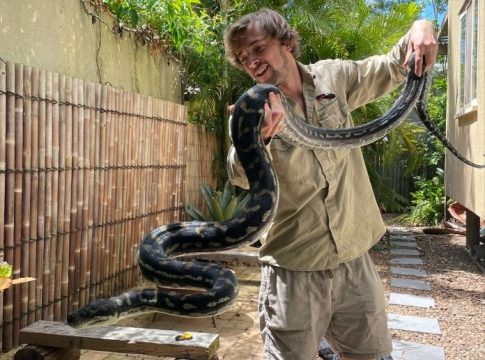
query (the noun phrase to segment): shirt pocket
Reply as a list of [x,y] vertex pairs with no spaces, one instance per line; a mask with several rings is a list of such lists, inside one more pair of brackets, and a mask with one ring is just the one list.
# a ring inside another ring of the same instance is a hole
[[308,158],[303,153],[302,149],[278,138],[274,138],[271,144],[271,151],[273,162],[273,166],[277,174],[280,185],[289,184],[302,184],[306,182],[308,178],[308,170],[311,165]]
[[316,116],[315,123],[319,126],[323,128],[341,128],[345,126],[347,122],[348,116],[348,112],[343,105],[342,107],[337,99],[333,97],[333,99],[317,101],[315,103],[315,114]]
[[[315,114],[317,118],[315,120],[318,127],[331,129],[338,128],[348,128],[352,127],[349,115],[349,110],[345,105],[341,105],[336,98],[328,100],[324,99],[316,102],[316,110]],[[321,150],[317,150],[316,153],[320,163],[330,161],[333,163],[337,163],[346,158],[350,150],[349,148],[338,148],[340,149]],[[321,165],[328,170],[331,166],[331,164]]]

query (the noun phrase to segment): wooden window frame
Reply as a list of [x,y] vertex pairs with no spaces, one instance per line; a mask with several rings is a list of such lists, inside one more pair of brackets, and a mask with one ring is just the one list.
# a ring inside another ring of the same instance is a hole
[[468,117],[478,111],[477,91],[478,75],[477,71],[478,63],[478,58],[479,30],[478,23],[479,19],[478,12],[479,0],[467,0],[464,4],[459,14],[459,83],[457,105],[457,112],[454,118],[459,118]]

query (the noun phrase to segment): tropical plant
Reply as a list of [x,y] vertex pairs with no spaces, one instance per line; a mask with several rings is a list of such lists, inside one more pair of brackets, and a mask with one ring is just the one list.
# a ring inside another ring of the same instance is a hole
[[404,218],[408,222],[414,225],[437,225],[442,222],[444,211],[444,206],[446,200],[443,183],[444,181],[444,171],[437,167],[435,175],[430,178],[419,176],[415,176],[416,191],[412,192],[412,199],[413,208],[410,214]]
[[209,216],[206,216],[202,210],[191,204],[186,204],[185,207],[187,213],[193,220],[206,221],[212,220],[220,222],[234,218],[243,211],[249,199],[249,193],[245,191],[237,191],[228,180],[226,182],[222,191],[217,191],[207,184],[200,185],[200,191],[204,199],[206,205],[209,212]]
[[[443,171],[444,161],[444,147],[438,140],[433,137],[422,137],[419,145],[423,154],[423,165],[421,171],[422,174],[414,178],[414,184],[415,190],[411,194],[413,207],[409,210],[409,215],[404,216],[404,220],[412,224],[431,225],[435,225],[441,222],[444,216],[444,210],[447,204],[444,189],[444,175]],[[430,119],[438,125],[443,133],[445,132],[446,112],[447,82],[444,74],[437,73],[433,82],[430,92],[428,108]]]
[[[121,22],[135,28],[142,28],[146,24],[155,30],[162,46],[180,59],[185,99],[189,104],[190,121],[204,125],[218,134],[217,138],[220,142],[220,149],[213,168],[218,175],[218,184],[223,184],[227,175],[224,166],[225,155],[228,149],[227,108],[245,90],[254,83],[245,73],[230,66],[224,57],[223,38],[225,29],[237,18],[246,13],[265,7],[274,9],[282,13],[299,33],[302,40],[300,62],[309,63],[328,58],[358,59],[387,51],[409,27],[425,6],[425,2],[404,1],[328,0],[152,0],[102,0]],[[383,154],[383,163],[390,162],[404,152],[411,155],[405,160],[409,172],[421,165],[416,138],[417,128],[410,125],[393,132],[386,139],[363,150],[366,158],[368,153]],[[357,122],[374,118],[382,113],[384,104],[391,102],[388,98],[359,109],[353,115]],[[379,172],[374,168],[373,184],[378,198],[381,191],[385,194],[389,191],[380,185]],[[437,12],[443,7],[445,1],[430,1]],[[398,194],[391,194],[382,197],[400,202]],[[402,204],[387,204],[388,209]],[[369,167],[373,163],[367,160]]]

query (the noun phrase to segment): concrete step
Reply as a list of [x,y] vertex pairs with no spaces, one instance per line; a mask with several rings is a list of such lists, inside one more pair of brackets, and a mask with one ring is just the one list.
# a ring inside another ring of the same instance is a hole
[[445,353],[443,348],[435,346],[403,341],[393,340],[393,349],[392,356],[393,360],[445,360]]
[[402,330],[409,331],[419,332],[433,334],[441,334],[440,326],[438,322],[435,318],[419,317],[413,316],[388,313],[388,325],[390,329]]
[[423,277],[427,276],[427,272],[424,270],[417,268],[411,268],[395,267],[391,267],[390,270],[391,274],[400,275],[406,275],[410,276]]
[[423,308],[431,308],[435,306],[434,298],[429,297],[425,297],[407,294],[395,293],[390,293],[389,304],[396,305],[411,306]]
[[394,258],[390,260],[390,263],[394,265],[422,265],[424,264],[422,260],[418,258],[410,258],[401,257],[397,258]]
[[399,278],[391,278],[390,286],[392,287],[403,288],[419,290],[429,291],[431,290],[431,286],[429,282],[422,280],[418,280]]

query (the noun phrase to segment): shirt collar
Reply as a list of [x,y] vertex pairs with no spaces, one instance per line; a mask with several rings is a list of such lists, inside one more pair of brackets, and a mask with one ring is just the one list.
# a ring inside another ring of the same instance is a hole
[[312,89],[314,91],[311,91],[314,100],[321,101],[325,99],[331,99],[335,98],[335,93],[330,90],[326,85],[324,81],[314,81],[318,78],[311,70],[310,66],[301,64],[302,63],[297,62],[301,73],[305,91]]

